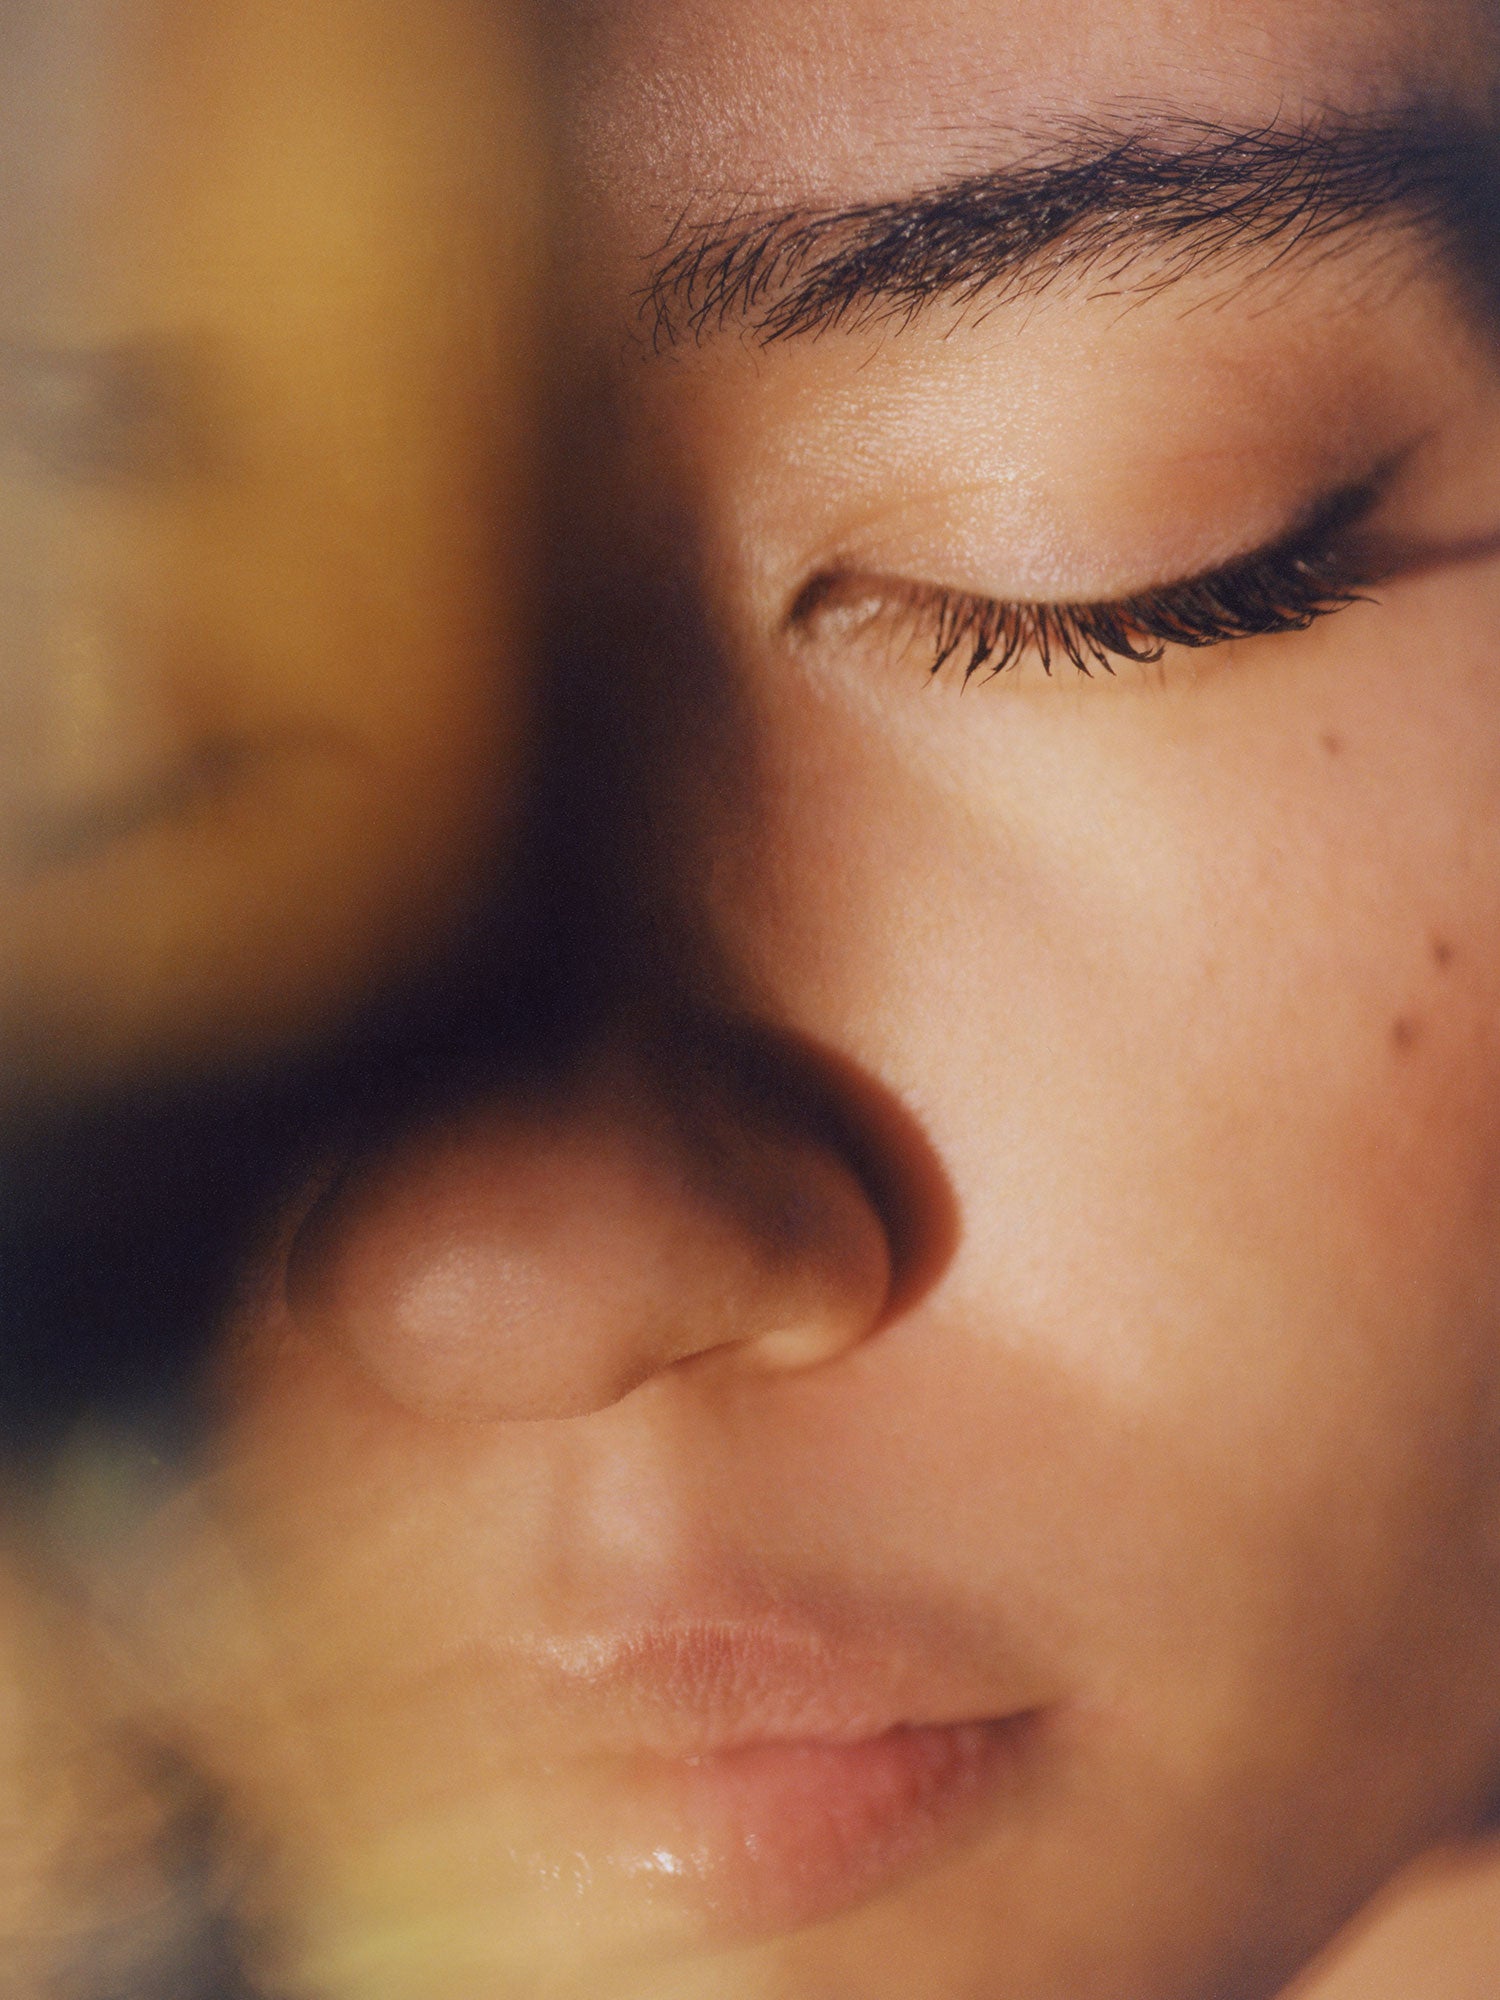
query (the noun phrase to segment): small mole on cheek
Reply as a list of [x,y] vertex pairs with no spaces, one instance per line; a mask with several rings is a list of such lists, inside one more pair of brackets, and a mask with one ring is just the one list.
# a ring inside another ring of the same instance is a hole
[[1322,747],[1328,756],[1337,757],[1342,753],[1344,746],[1342,737],[1330,732],[1322,735],[1321,740]]
[[1434,964],[1441,970],[1446,970],[1452,965],[1455,955],[1455,949],[1451,942],[1441,936],[1435,936],[1431,943],[1431,951]]
[[1391,1044],[1398,1053],[1407,1053],[1414,1049],[1421,1037],[1423,1030],[1423,1025],[1419,1019],[1411,1016],[1401,1016],[1396,1019],[1391,1030]]

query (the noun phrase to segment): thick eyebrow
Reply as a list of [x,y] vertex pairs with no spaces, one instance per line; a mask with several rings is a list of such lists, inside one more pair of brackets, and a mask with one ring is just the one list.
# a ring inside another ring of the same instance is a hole
[[1307,123],[1239,129],[1197,120],[1157,118],[1133,127],[1081,121],[1033,146],[1018,164],[942,183],[903,197],[841,208],[758,210],[742,200],[727,214],[682,217],[657,259],[643,298],[657,345],[706,336],[735,324],[768,343],[842,327],[909,322],[938,300],[962,309],[1036,295],[1064,275],[1089,274],[1101,291],[1156,291],[1208,266],[1267,264],[1338,247],[1374,225],[1402,226],[1428,238],[1489,296],[1500,278],[1500,147],[1492,134],[1463,121],[1413,111],[1373,120],[1326,113]]

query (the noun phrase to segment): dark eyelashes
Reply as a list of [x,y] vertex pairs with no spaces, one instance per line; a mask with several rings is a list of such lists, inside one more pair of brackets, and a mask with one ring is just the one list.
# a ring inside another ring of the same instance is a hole
[[1360,599],[1358,586],[1331,554],[1323,561],[1308,556],[1283,562],[1268,558],[1208,577],[1111,603],[1053,604],[989,600],[946,591],[925,592],[909,601],[912,614],[936,623],[933,674],[962,657],[964,680],[999,674],[1025,656],[1035,656],[1049,675],[1055,662],[1066,663],[1087,677],[1097,670],[1113,674],[1115,659],[1147,664],[1161,661],[1169,645],[1204,648],[1232,640],[1296,632]]
[[1147,664],[1161,661],[1169,645],[1201,649],[1234,640],[1298,632],[1361,599],[1372,578],[1360,571],[1346,542],[1348,528],[1371,504],[1368,486],[1340,495],[1293,538],[1201,577],[1105,603],[1044,603],[990,599],[937,587],[913,589],[903,597],[906,616],[933,644],[932,674],[961,661],[963,681],[998,675],[1022,659],[1035,658],[1049,675],[1057,662],[1085,675],[1114,673],[1116,660]]
[[819,574],[802,590],[789,615],[792,627],[804,630],[826,612],[854,614],[858,627],[899,627],[929,650],[930,676],[958,661],[965,686],[978,675],[991,679],[1024,660],[1034,660],[1050,676],[1055,662],[1086,676],[1115,673],[1117,660],[1146,665],[1162,661],[1169,647],[1202,649],[1233,641],[1298,632],[1368,596],[1370,588],[1400,572],[1411,556],[1369,537],[1368,520],[1410,451],[1407,447],[1358,482],[1337,490],[1312,509],[1284,536],[1206,573],[1109,601],[1047,602],[993,598],[953,588],[832,570]]

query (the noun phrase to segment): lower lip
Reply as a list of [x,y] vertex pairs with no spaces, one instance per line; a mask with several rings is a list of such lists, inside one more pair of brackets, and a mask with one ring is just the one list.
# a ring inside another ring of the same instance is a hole
[[[1014,1772],[1029,1715],[999,1721],[905,1727],[853,1742],[801,1741],[745,1745],[683,1760],[630,1761],[628,1818],[632,1832],[609,1845],[605,1870],[654,1900],[686,1898],[718,1932],[743,1937],[775,1933],[835,1915],[881,1892],[962,1834]],[[639,1838],[642,1823],[652,1824],[651,1838]]]

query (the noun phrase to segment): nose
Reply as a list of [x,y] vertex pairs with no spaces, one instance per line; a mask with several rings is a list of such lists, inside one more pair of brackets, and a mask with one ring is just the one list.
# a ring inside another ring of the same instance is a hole
[[791,1373],[835,1360],[878,1326],[890,1292],[892,1263],[886,1229],[856,1170],[816,1120],[750,1114],[713,1091],[665,1094],[636,1070],[597,1071],[523,1109],[487,1104],[446,1118],[345,1172],[302,1224],[287,1262],[287,1309],[303,1335],[335,1344],[398,1403],[432,1417],[485,1421],[560,1419],[600,1410],[671,1370]]

